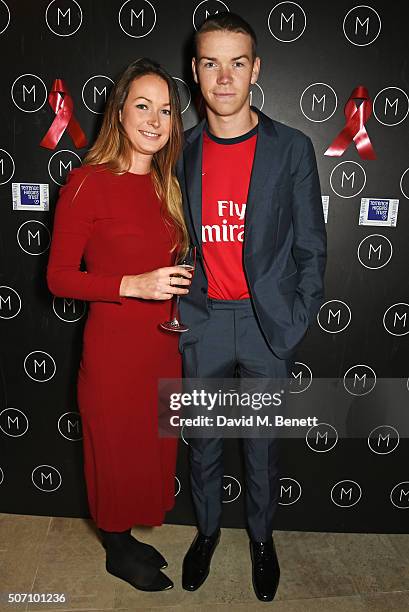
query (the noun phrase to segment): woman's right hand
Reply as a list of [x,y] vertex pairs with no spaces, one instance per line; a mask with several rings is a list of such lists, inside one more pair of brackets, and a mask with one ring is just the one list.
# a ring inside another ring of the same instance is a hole
[[[149,272],[138,275],[129,275],[123,276],[120,287],[120,296],[131,297],[144,299],[163,300],[169,300],[175,295],[186,295],[190,290],[174,285],[183,285],[190,286],[192,275],[187,269],[181,266],[171,266],[157,269]],[[177,275],[182,277],[175,277]]]

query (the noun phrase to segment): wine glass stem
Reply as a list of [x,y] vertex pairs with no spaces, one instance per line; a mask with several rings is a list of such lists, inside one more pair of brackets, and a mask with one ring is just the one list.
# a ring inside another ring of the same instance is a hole
[[177,295],[175,297],[174,295],[172,307],[171,320],[172,320],[176,319],[178,322],[179,318],[179,301],[180,297],[181,296]]

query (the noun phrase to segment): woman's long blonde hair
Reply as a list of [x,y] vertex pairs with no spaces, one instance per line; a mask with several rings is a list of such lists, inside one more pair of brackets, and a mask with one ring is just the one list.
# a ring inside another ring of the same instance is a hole
[[153,155],[151,170],[153,182],[157,195],[165,205],[165,221],[171,220],[176,228],[176,235],[172,248],[172,252],[177,248],[181,253],[185,253],[189,243],[189,239],[183,214],[181,191],[175,173],[175,166],[182,149],[183,137],[183,130],[180,101],[177,86],[172,77],[156,62],[147,58],[141,58],[131,63],[124,71],[115,84],[108,99],[100,131],[96,140],[84,158],[83,164],[105,164],[107,168],[116,174],[121,174],[130,170],[132,159],[133,146],[119,119],[119,111],[123,109],[132,81],[147,74],[157,75],[167,83],[169,92],[171,113],[170,118],[170,134],[168,142],[163,148]]

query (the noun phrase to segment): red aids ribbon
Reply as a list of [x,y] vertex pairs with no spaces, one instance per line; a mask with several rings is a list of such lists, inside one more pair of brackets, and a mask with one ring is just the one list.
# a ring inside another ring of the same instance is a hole
[[67,87],[62,79],[55,79],[53,86],[48,96],[48,101],[56,116],[48,131],[40,143],[40,146],[51,149],[55,149],[65,130],[68,128],[68,132],[77,148],[81,148],[87,146],[87,140],[85,135],[78,122],[73,115],[74,105]]
[[[344,108],[344,113],[347,120],[345,127],[340,132],[326,151],[324,155],[340,157],[343,154],[353,140],[355,143],[359,154],[362,159],[376,159],[376,155],[364,125],[372,114],[372,102],[369,97],[368,91],[366,87],[360,85],[353,90]],[[355,101],[357,99],[363,100],[359,107],[357,105]]]

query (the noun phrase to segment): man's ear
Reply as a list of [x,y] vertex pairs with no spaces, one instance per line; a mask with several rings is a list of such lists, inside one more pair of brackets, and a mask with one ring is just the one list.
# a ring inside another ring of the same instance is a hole
[[197,85],[199,81],[198,82],[197,70],[196,59],[194,56],[192,59],[192,71],[194,80]]
[[260,66],[261,62],[260,57],[256,57],[253,63],[252,73],[251,78],[251,84],[255,84],[257,81],[259,76],[260,70]]

